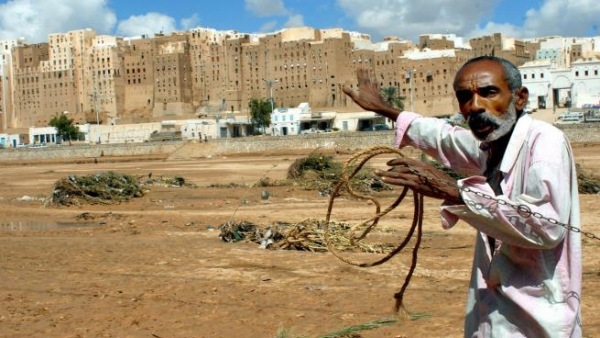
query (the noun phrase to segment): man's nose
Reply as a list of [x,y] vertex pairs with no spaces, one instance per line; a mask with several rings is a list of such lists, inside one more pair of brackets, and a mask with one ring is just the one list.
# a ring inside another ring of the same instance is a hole
[[469,107],[469,113],[473,114],[477,114],[485,112],[485,99],[480,96],[481,95],[475,94],[474,94],[471,100]]

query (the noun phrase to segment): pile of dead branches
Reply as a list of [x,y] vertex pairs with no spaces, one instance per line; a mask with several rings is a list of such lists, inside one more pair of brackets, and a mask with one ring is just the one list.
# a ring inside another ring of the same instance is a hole
[[[310,219],[297,223],[291,223],[279,222],[270,226],[260,226],[250,222],[244,221],[237,222],[229,221],[219,226],[220,232],[219,237],[226,242],[235,242],[246,241],[259,244],[261,248],[275,250],[279,249],[305,251],[318,252],[328,252],[327,245],[324,238],[324,231],[322,221]],[[362,240],[357,244],[352,244],[348,238],[348,232],[351,228],[348,224],[336,222],[330,222],[329,229],[331,237],[337,250],[342,251],[358,250],[369,253],[386,253],[390,251],[394,248],[393,244],[368,243]]]
[[579,191],[582,194],[596,194],[600,193],[600,181],[594,177],[586,174],[579,164],[576,164],[577,178],[578,179]]
[[142,197],[144,193],[137,178],[130,175],[120,174],[110,171],[87,176],[77,176],[71,175],[56,182],[49,197],[45,200],[45,205],[63,205],[65,206],[86,204],[115,204],[130,200],[135,197]]
[[44,205],[65,206],[88,204],[102,204],[107,205],[116,204],[131,200],[132,198],[144,196],[147,191],[148,187],[157,186],[176,188],[184,187],[189,188],[197,188],[197,185],[187,182],[182,176],[152,178],[152,174],[135,177],[131,175],[117,173],[109,171],[87,176],[79,176],[71,175],[56,182],[53,187],[50,196],[45,199]]
[[[288,169],[287,175],[287,179],[302,187],[307,190],[318,190],[324,192],[330,192],[335,184],[340,180],[343,167],[342,163],[334,161],[332,156],[322,154],[317,152],[313,152],[306,157],[295,160]],[[384,183],[377,177],[373,174],[373,169],[365,166],[354,177],[350,183],[355,191],[362,192],[367,192],[387,190],[392,190],[391,186]]]

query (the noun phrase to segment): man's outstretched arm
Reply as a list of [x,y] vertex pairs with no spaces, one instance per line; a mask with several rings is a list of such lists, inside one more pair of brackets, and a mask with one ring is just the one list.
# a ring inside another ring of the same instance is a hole
[[373,73],[371,70],[361,68],[356,71],[358,83],[358,91],[353,90],[347,86],[343,86],[343,92],[347,95],[358,105],[365,110],[374,112],[390,119],[395,122],[402,110],[391,106],[382,100],[380,89]]

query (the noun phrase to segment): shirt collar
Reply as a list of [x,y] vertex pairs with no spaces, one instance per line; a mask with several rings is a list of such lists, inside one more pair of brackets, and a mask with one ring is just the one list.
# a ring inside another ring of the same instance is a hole
[[517,121],[512,135],[507,146],[502,162],[500,166],[500,170],[505,173],[509,171],[514,165],[517,159],[518,155],[526,141],[530,127],[534,120],[527,114],[523,114]]

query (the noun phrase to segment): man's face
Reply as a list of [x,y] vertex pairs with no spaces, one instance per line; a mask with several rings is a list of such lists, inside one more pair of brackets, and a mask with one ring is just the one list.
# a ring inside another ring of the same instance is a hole
[[456,76],[454,87],[462,115],[467,121],[472,132],[477,139],[489,142],[494,141],[507,134],[517,121],[517,113],[516,98],[511,91],[505,78],[503,68],[499,63],[488,60],[481,60],[468,65],[461,70]]

